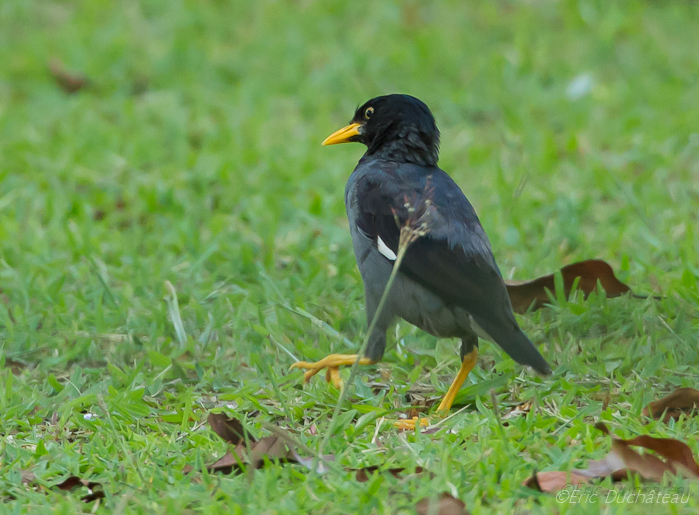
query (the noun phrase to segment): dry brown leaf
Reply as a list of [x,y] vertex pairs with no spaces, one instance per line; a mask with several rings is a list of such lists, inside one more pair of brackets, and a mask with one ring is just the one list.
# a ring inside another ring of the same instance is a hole
[[[280,428],[267,428],[276,434],[257,440],[249,436],[247,444],[242,437],[244,430],[241,423],[236,419],[230,419],[222,414],[210,413],[207,420],[214,431],[222,438],[236,447],[227,451],[225,455],[206,468],[211,472],[220,472],[224,474],[239,473],[247,466],[257,469],[264,467],[267,462],[282,463],[295,463],[300,464],[312,470],[315,464],[318,473],[324,473],[329,470],[327,465],[335,459],[335,455],[323,455],[320,460],[302,457],[292,446],[293,440],[290,436],[285,437],[286,433]],[[380,470],[380,466],[370,466],[357,469],[344,469],[356,473],[356,479],[360,482],[368,481],[369,475]],[[399,479],[405,468],[393,468],[384,470]],[[182,470],[186,474],[194,470],[189,465]],[[416,466],[415,473],[422,473],[424,469]]]
[[28,366],[24,363],[10,358],[5,358],[5,368],[9,368],[14,375],[20,375],[24,369]]
[[[610,265],[601,260],[587,260],[565,266],[560,270],[563,278],[565,295],[569,296],[575,279],[580,277],[578,288],[583,292],[585,297],[597,290],[598,280],[606,292],[607,297],[616,297],[632,291],[629,287],[617,279]],[[505,281],[514,312],[525,313],[533,302],[533,309],[538,309],[550,300],[545,290],[555,292],[554,273],[529,281]]]
[[95,490],[88,494],[82,497],[81,496],[81,501],[87,503],[95,501],[99,499],[105,498],[105,493],[101,490]]
[[[612,437],[612,448],[610,452],[603,460],[591,461],[588,469],[579,469],[573,470],[578,474],[590,477],[602,477],[611,476],[616,480],[624,479],[631,473],[637,473],[644,479],[654,481],[660,481],[666,472],[672,475],[685,474],[699,478],[699,466],[693,456],[691,449],[684,443],[674,439],[668,439],[654,438],[647,435],[642,435],[630,440],[618,439],[611,435],[605,424],[599,422],[595,427],[608,435]],[[660,459],[657,455],[647,453],[641,454],[630,447],[640,447],[647,450],[652,450],[665,460]]]
[[431,498],[427,498],[423,499],[416,504],[416,510],[419,515],[469,515],[469,513],[465,506],[465,503],[447,493],[443,493],[439,499]]
[[62,482],[53,486],[65,491],[72,490],[77,487],[86,487],[89,493],[81,498],[82,501],[87,503],[95,501],[95,500],[104,498],[105,496],[100,483],[89,481],[75,476],[71,476]]
[[[345,469],[349,471],[356,472],[356,480],[359,482],[367,482],[370,475],[380,470],[380,466],[375,465],[356,469],[351,468]],[[404,466],[400,468],[395,468],[385,469],[384,471],[389,473],[395,477],[400,479],[405,470]],[[419,474],[424,471],[423,467],[415,467],[415,474]]]
[[60,483],[53,486],[65,491],[70,490],[78,486],[83,486],[87,487],[91,489],[94,487],[100,486],[100,483],[96,482],[91,482],[80,478],[76,476],[71,476],[67,478],[67,479]]
[[[696,461],[689,446],[675,439],[655,438],[646,435],[642,435],[629,440],[618,439],[611,435],[606,425],[598,422],[595,427],[612,438],[612,450],[601,460],[590,460],[587,469],[574,469],[570,472],[545,472],[537,473],[522,483],[526,486],[542,492],[556,492],[571,484],[575,485],[585,483],[594,478],[610,477],[615,481],[621,481],[628,478],[630,474],[639,474],[642,479],[659,482],[666,473],[699,478],[699,465]],[[631,448],[639,447],[657,454],[646,452],[642,454]]]
[[[229,418],[223,414],[210,413],[206,419],[213,431],[226,441],[235,446],[222,457],[206,468],[211,472],[221,472],[225,474],[238,473],[246,466],[251,466],[255,469],[262,468],[267,461],[279,463],[297,463],[312,469],[315,462],[313,458],[302,458],[292,446],[294,439],[285,431],[276,427],[267,427],[274,434],[258,441],[247,432],[240,421],[234,418]],[[327,471],[326,463],[335,460],[333,455],[324,455],[316,465],[320,474]],[[193,468],[189,467],[184,473],[190,473]]]
[[89,80],[85,75],[73,73],[67,71],[62,63],[57,59],[52,59],[49,65],[49,69],[56,82],[63,91],[69,94],[72,94],[78,92],[89,84]]
[[602,400],[603,401],[602,406],[602,410],[603,412],[607,410],[611,401],[611,391],[607,391],[604,395],[604,396]]
[[554,471],[548,472],[540,472],[536,473],[522,483],[522,485],[544,493],[557,492],[564,489],[569,485],[577,485],[587,483],[590,478],[572,472]]
[[[245,431],[241,422],[237,419],[228,417],[224,414],[220,413],[208,413],[207,422],[213,431],[224,440],[234,445],[238,444],[244,439]],[[254,438],[248,433],[248,437],[249,441],[254,442]]]
[[237,473],[241,471],[243,466],[251,466],[255,469],[263,468],[266,460],[273,462],[284,462],[295,461],[283,440],[276,436],[268,436],[256,442],[250,442],[250,451],[249,453],[246,445],[244,441],[237,444],[234,449],[230,450],[221,458],[206,468],[211,472],[220,472],[227,474],[234,472]]
[[651,402],[643,411],[644,416],[658,419],[663,417],[663,422],[667,423],[672,419],[678,420],[681,415],[691,416],[699,414],[699,390],[691,388],[679,388],[669,395],[657,401]]
[[[328,464],[336,459],[334,455],[323,455],[318,459],[301,457],[294,447],[294,439],[283,430],[277,427],[266,427],[274,434],[257,441],[248,434],[247,443],[243,436],[246,432],[241,423],[237,419],[229,418],[222,414],[209,413],[207,421],[211,427],[221,438],[236,446],[227,451],[225,455],[206,468],[210,472],[220,472],[225,474],[240,473],[247,466],[257,469],[264,467],[267,462],[282,463],[295,463],[300,464],[312,470],[315,465],[317,473],[324,473],[329,470]],[[380,466],[371,466],[358,469],[346,468],[347,471],[355,472],[357,481],[362,482],[368,481],[370,475],[380,470]],[[383,470],[400,479],[405,468],[392,468]],[[188,465],[183,470],[183,474],[188,474],[194,469]],[[415,467],[415,473],[420,474],[425,470],[421,467]]]
[[637,446],[654,451],[664,458],[668,460],[668,464],[674,474],[681,474],[688,470],[690,475],[699,478],[699,465],[694,459],[691,448],[686,444],[675,439],[663,438],[654,438],[647,435],[642,435],[630,440],[618,440],[630,446]]

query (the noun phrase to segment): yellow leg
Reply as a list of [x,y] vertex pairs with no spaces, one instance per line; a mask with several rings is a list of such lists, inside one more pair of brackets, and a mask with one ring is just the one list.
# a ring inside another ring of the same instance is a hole
[[[339,366],[352,366],[357,360],[358,355],[331,354],[317,362],[313,363],[302,361],[293,364],[290,369],[300,368],[306,370],[304,374],[304,382],[308,382],[311,378],[323,369],[327,369],[326,374],[326,380],[333,383],[336,388],[341,388],[343,384],[339,374]],[[359,365],[369,365],[375,363],[367,357],[363,357],[359,359]]]
[[474,349],[464,357],[459,371],[446,394],[437,409],[438,412],[444,412],[449,411],[457,394],[470,372],[476,365],[478,353],[478,349],[474,347]]
[[[471,370],[475,367],[477,361],[478,351],[475,347],[471,352],[464,357],[459,371],[442,401],[437,409],[437,413],[444,415],[448,412],[452,405],[457,394]],[[413,419],[398,420],[393,424],[397,429],[414,431],[419,419],[415,416]],[[429,418],[420,418],[419,421],[420,426],[425,426],[429,425]]]

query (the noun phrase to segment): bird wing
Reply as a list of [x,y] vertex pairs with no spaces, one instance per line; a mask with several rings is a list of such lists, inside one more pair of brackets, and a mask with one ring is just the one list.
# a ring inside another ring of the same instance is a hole
[[376,166],[357,183],[356,208],[357,224],[360,230],[376,242],[377,248],[381,243],[397,255],[402,227],[408,225],[421,234],[407,249],[401,265],[401,272],[451,305],[459,306],[471,315],[478,325],[516,361],[529,365],[545,374],[549,367],[533,345],[521,331],[514,317],[508,293],[492,253],[489,241],[473,208],[460,189],[445,172],[437,168],[430,169],[428,174],[424,167],[391,163],[390,165]]

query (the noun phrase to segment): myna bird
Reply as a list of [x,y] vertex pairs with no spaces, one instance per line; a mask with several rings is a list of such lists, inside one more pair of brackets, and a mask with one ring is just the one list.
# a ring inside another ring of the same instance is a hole
[[[387,330],[398,317],[437,337],[461,339],[461,368],[437,410],[449,411],[458,391],[477,361],[478,337],[493,341],[502,347],[518,363],[530,366],[543,375],[551,373],[549,365],[521,329],[515,319],[506,287],[491,250],[490,243],[473,208],[457,184],[438,166],[439,134],[433,115],[422,101],[409,95],[395,94],[374,98],[358,108],[349,125],[330,135],[322,145],[356,142],[366,144],[367,150],[346,183],[345,200],[356,260],[364,282],[367,319],[370,325],[398,255],[401,228],[419,221],[420,234],[407,248],[383,310],[379,314],[365,354],[359,364],[371,364],[380,360],[384,354]],[[358,356],[333,354],[315,363],[299,362],[292,367],[306,369],[306,381],[325,367],[328,380],[341,385],[337,367],[353,364]]]

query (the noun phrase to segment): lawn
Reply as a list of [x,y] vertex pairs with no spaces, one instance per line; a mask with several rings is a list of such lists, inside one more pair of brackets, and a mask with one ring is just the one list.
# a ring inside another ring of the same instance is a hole
[[[592,426],[601,420],[624,439],[643,434],[682,440],[699,456],[699,418],[648,422],[640,413],[647,404],[680,387],[697,386],[699,353],[699,3],[688,1],[524,1],[460,2],[174,1],[3,0],[0,4],[0,365],[0,488],[3,513],[410,513],[417,500],[447,491],[474,513],[698,513],[699,487],[689,480],[666,479],[664,484],[691,493],[685,504],[563,502],[520,485],[535,472],[584,468],[610,451],[610,440]],[[520,367],[492,343],[482,343],[480,361],[459,396],[452,416],[428,434],[399,432],[389,423],[415,399],[441,397],[459,368],[457,342],[434,338],[401,322],[380,365],[361,369],[331,433],[327,432],[340,393],[319,376],[306,385],[291,363],[356,350],[364,338],[363,287],[355,264],[344,208],[344,183],[364,150],[360,144],[321,148],[320,141],[350,120],[355,106],[374,96],[394,92],[414,94],[431,106],[442,133],[440,166],[452,175],[477,209],[505,278],[531,279],[585,258],[605,259],[636,293],[663,298],[580,296],[519,317],[520,324],[555,370],[546,379]],[[268,435],[266,424],[282,427],[311,451],[336,455],[336,466],[322,475],[298,464],[271,464],[254,472],[230,476],[206,470],[228,447],[205,423],[212,409],[242,420],[256,438]],[[50,487],[73,475],[102,484],[105,498],[83,503],[84,488],[69,492]],[[67,94],[49,71],[49,66],[89,77],[88,86]],[[358,483],[351,467],[408,468],[400,479],[384,471]],[[524,402],[534,405],[529,413],[501,420]]]

